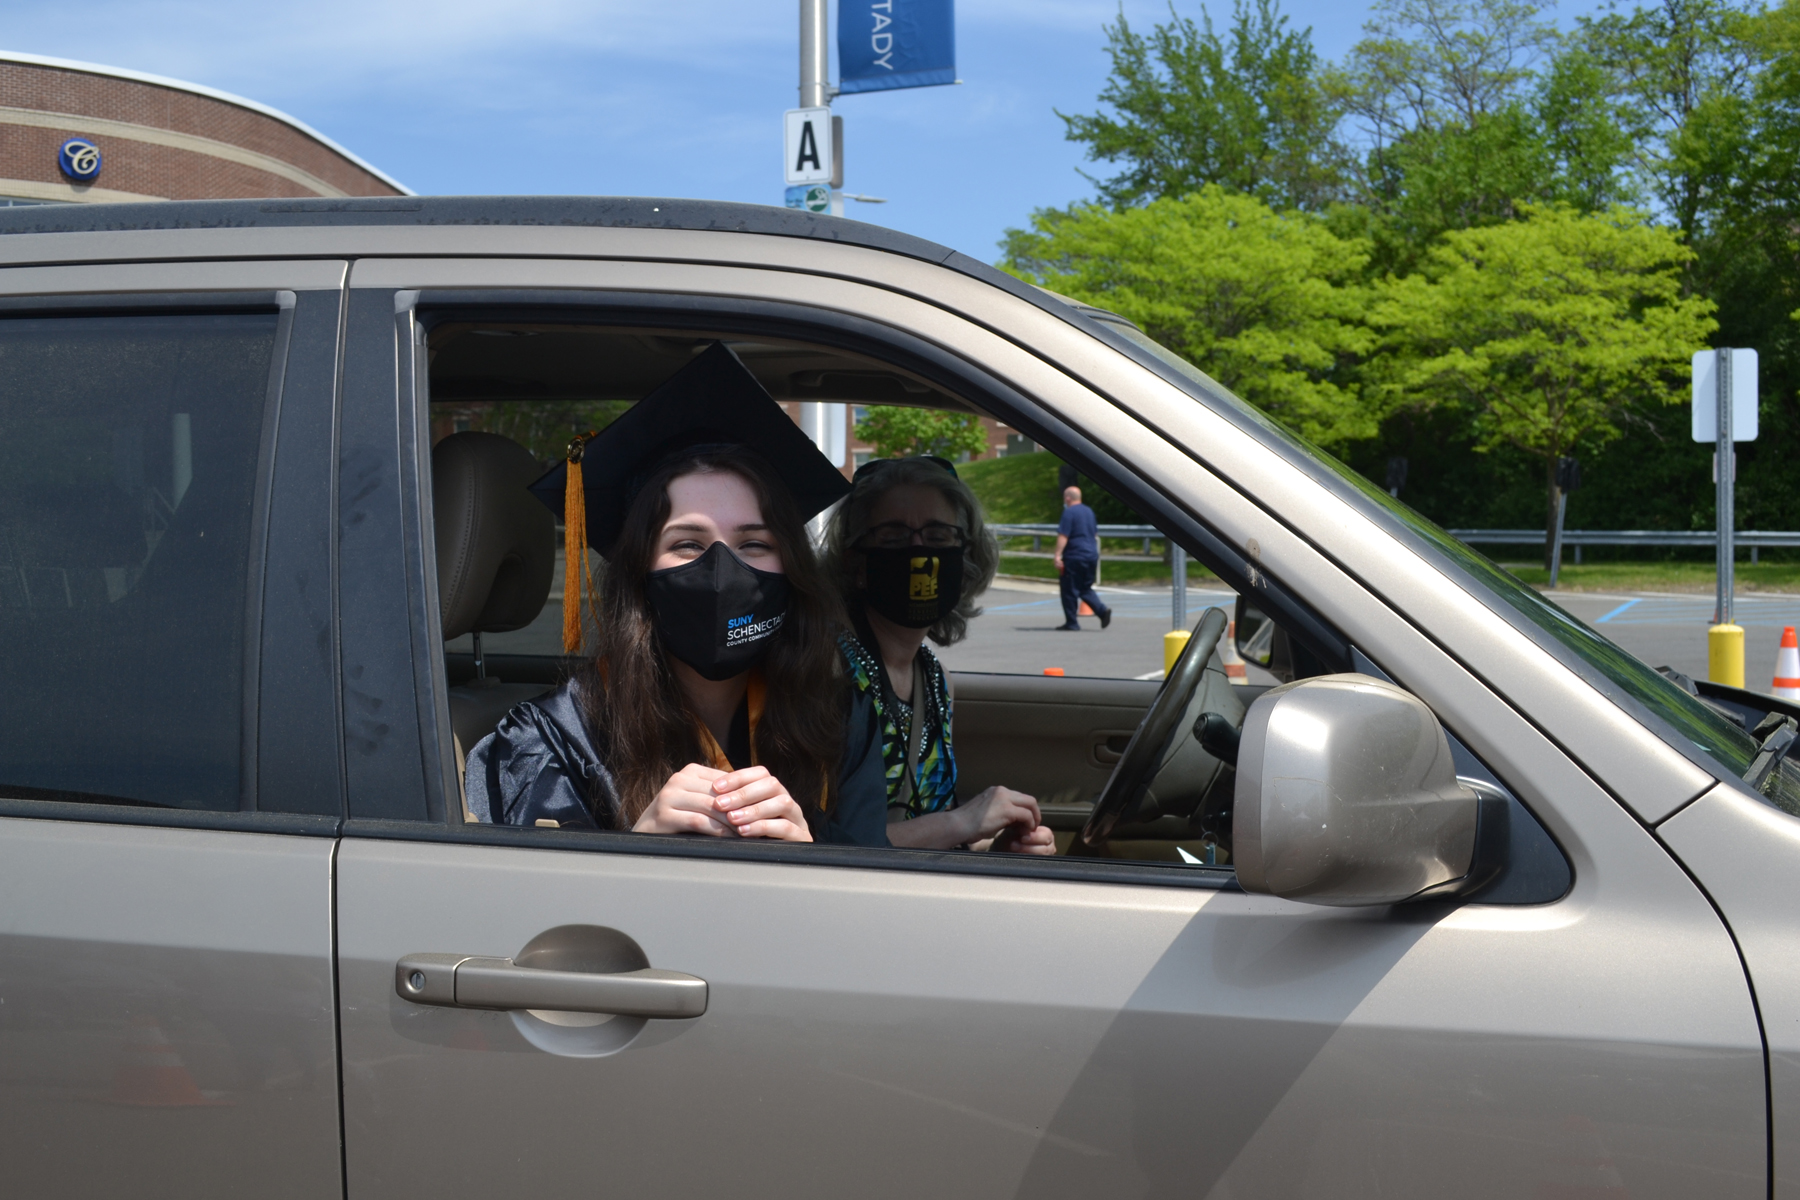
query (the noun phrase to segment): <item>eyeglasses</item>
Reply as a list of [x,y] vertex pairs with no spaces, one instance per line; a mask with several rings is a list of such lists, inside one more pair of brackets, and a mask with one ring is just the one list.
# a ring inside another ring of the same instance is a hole
[[913,545],[915,539],[926,548],[945,549],[965,546],[966,534],[959,526],[942,522],[929,522],[917,528],[900,521],[889,521],[870,527],[859,542],[865,549],[895,549]]
[[945,458],[934,455],[921,455],[908,458],[882,459],[871,459],[855,470],[852,477],[853,481],[859,480],[867,475],[902,462],[913,461],[921,461],[931,463],[945,470],[951,477],[956,478],[957,474],[954,464]]

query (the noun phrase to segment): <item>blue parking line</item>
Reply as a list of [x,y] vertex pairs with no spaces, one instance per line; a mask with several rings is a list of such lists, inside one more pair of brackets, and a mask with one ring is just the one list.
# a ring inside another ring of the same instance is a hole
[[1605,623],[1620,615],[1641,602],[1642,597],[1629,600],[1597,619],[1595,623]]
[[1043,600],[1032,602],[1026,602],[997,606],[984,606],[984,611],[992,613],[1054,605],[1060,606],[1060,600],[1056,598],[1047,598]]

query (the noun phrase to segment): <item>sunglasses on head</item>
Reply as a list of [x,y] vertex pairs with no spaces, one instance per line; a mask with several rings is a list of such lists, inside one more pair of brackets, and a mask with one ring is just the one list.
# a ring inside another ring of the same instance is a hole
[[857,468],[853,474],[853,481],[859,480],[866,475],[902,462],[919,461],[931,463],[941,468],[954,478],[958,476],[952,461],[936,455],[921,455],[904,458],[886,459],[872,459]]

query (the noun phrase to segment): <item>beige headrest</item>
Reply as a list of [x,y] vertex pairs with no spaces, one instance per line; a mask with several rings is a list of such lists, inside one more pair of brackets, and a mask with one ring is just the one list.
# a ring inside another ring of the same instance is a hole
[[470,632],[507,632],[527,626],[544,608],[553,576],[556,547],[555,522],[549,510],[526,489],[544,470],[528,450],[502,435],[467,430],[442,439],[433,449],[432,462],[438,579],[443,632],[446,641]]

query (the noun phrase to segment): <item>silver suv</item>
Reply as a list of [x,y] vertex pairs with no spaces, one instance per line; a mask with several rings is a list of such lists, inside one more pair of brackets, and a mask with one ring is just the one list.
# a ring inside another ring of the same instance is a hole
[[[15,208],[0,219],[0,1170],[13,1196],[676,1196],[1761,1197],[1800,1186],[1800,779],[1784,757],[1800,709],[1651,671],[1113,316],[1040,292],[947,249],[869,226],[782,210],[659,200],[410,199]],[[461,754],[515,702],[553,686],[571,666],[542,631],[555,605],[468,605],[448,623],[439,597],[472,588],[445,504],[481,502],[432,474],[432,443],[462,427],[500,431],[544,458],[572,415],[631,404],[711,340],[726,340],[780,401],[915,405],[989,416],[1097,479],[1237,593],[1207,612],[1167,680],[955,671],[963,788],[1003,782],[1040,796],[1058,856],[771,844],[471,824],[460,801]],[[1258,687],[1225,683],[1227,617],[1266,671]]]

